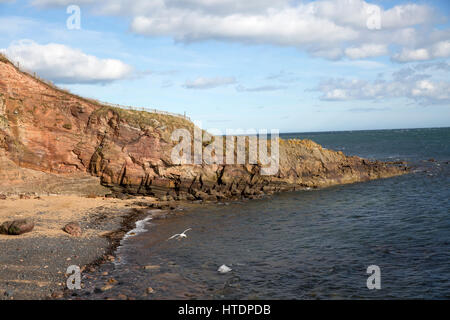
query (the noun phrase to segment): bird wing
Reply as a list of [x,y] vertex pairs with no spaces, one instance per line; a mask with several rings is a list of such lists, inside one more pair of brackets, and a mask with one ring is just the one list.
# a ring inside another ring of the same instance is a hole
[[176,234],[174,235],[167,240],[170,240],[174,238],[179,236],[181,234]]
[[189,228],[187,229],[184,231],[183,230],[183,234],[184,234],[188,231],[193,229]]

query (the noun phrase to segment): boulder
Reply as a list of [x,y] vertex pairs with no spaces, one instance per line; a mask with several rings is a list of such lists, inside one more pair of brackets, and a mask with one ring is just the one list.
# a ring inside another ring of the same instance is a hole
[[30,232],[32,231],[34,227],[34,223],[30,220],[24,219],[20,219],[22,220],[7,221],[0,225],[0,234],[11,235],[21,235],[25,233]]
[[82,234],[82,230],[80,224],[77,222],[69,222],[62,230],[69,234],[76,237],[80,237]]
[[217,200],[217,197],[213,195],[210,195],[205,192],[200,191],[196,191],[195,193],[195,197],[200,200],[205,201],[213,201]]
[[0,234],[8,235],[9,233],[9,228],[12,222],[11,221],[7,221],[0,225]]

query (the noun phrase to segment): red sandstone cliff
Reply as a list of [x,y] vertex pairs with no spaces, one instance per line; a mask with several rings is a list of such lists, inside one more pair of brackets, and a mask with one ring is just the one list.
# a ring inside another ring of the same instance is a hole
[[327,150],[309,140],[280,140],[280,170],[275,176],[261,176],[259,165],[173,165],[170,156],[174,144],[169,137],[175,128],[188,128],[191,132],[194,127],[190,121],[178,117],[114,108],[70,94],[20,71],[4,58],[0,58],[0,192],[23,190],[48,191],[48,185],[57,184],[56,192],[90,190],[100,184],[118,191],[184,199],[215,199],[244,196],[249,196],[308,187],[319,187],[389,177],[403,173],[407,170],[379,162],[372,162],[356,157],[348,157],[341,153]]

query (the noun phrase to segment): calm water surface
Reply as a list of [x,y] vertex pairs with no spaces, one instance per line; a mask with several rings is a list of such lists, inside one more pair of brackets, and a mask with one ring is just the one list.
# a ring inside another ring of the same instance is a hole
[[[280,194],[266,199],[200,207],[176,218],[149,222],[145,226],[146,231],[124,241],[118,252],[121,262],[101,267],[120,283],[106,295],[113,296],[121,293],[141,299],[196,298],[219,299],[277,299],[426,298],[435,299],[450,298],[450,164],[450,128],[431,129],[285,134],[283,138],[309,138],[328,148],[371,159],[386,160],[408,160],[414,167],[414,173],[399,177],[325,189]],[[381,269],[381,290],[368,290],[366,286],[368,265],[378,265]],[[191,227],[188,238],[181,241],[167,241],[167,237]],[[223,264],[233,268],[230,273],[220,274],[216,271]],[[155,294],[145,295],[146,287],[153,287]],[[159,266],[153,270],[142,270],[145,265]],[[106,296],[92,293],[91,298]]]

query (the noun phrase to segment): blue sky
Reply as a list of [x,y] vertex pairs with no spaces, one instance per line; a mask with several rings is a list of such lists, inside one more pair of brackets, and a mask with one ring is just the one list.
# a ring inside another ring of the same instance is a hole
[[[26,68],[78,94],[118,104],[149,107],[179,113],[187,113],[191,118],[202,122],[204,128],[233,129],[278,129],[282,132],[292,132],[450,126],[450,5],[448,1],[339,0],[303,1],[275,0],[157,0],[151,1],[93,0],[0,0],[0,50]],[[81,9],[81,29],[68,29],[66,22],[70,15],[65,10],[74,3]]]

